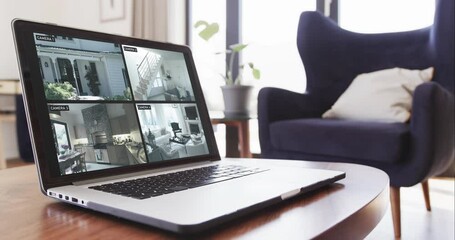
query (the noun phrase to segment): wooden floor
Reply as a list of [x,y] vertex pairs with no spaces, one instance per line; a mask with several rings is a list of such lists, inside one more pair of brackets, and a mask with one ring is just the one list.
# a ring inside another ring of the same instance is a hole
[[[429,180],[431,204],[432,208],[431,212],[426,212],[422,190],[420,185],[401,189],[402,230],[402,239],[422,240],[426,239],[451,240],[455,240],[455,232],[454,228],[455,224],[455,214],[454,209],[455,203],[454,199],[455,189],[455,183],[454,178],[434,178]],[[378,240],[394,239],[390,208],[379,224],[370,234],[366,239]],[[24,162],[19,159],[11,159],[7,161],[7,168],[18,167],[33,164]]]
[[[453,178],[434,178],[429,180],[430,196],[432,211],[427,213],[422,192],[420,185],[407,188],[401,188],[401,203],[402,239],[422,240],[426,239],[451,240],[455,240],[454,225],[455,227],[454,196],[455,182]],[[366,239],[379,239],[381,240],[394,239],[391,213],[389,209],[379,224]]]

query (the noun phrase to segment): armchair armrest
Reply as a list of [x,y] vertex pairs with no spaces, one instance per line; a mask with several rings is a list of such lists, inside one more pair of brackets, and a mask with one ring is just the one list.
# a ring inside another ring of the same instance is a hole
[[454,158],[454,95],[435,82],[429,82],[418,86],[414,92],[412,112],[410,127],[411,131],[410,148],[411,152],[408,161],[411,166],[406,167],[410,172],[409,174],[416,176],[415,182],[410,182],[402,185],[407,186],[415,184],[429,177],[440,173],[445,170]]
[[325,110],[320,105],[315,97],[309,94],[303,94],[282,89],[276,88],[264,88],[260,90],[258,97],[258,117],[267,121],[268,122],[272,122],[281,120],[301,118],[309,118],[320,117]]
[[307,94],[302,94],[282,89],[274,88],[264,88],[260,90],[258,97],[258,117],[261,152],[267,154],[267,149],[271,149],[269,130],[269,125],[273,122],[282,120],[304,118],[320,118],[325,109],[321,107],[319,102],[313,95]]

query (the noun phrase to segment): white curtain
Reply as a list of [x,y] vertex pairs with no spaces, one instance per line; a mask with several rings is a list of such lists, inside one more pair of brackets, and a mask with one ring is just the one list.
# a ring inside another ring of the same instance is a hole
[[133,31],[132,33],[134,37],[143,38],[151,40],[160,41],[168,41],[168,0],[133,0],[133,25],[132,27]]

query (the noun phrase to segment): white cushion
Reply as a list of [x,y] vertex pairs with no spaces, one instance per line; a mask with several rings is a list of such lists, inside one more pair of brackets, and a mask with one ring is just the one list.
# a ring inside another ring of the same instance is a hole
[[430,81],[433,75],[433,67],[422,70],[412,70],[399,68],[387,69],[358,75],[347,89],[339,98],[331,108],[323,114],[322,118],[328,118],[375,121],[394,122],[406,122],[410,117],[410,113],[412,105],[412,98],[415,88],[420,84]]
[[178,86],[177,85],[177,89],[179,93],[180,97],[181,98],[185,98],[187,96],[187,92],[186,92],[185,88]]

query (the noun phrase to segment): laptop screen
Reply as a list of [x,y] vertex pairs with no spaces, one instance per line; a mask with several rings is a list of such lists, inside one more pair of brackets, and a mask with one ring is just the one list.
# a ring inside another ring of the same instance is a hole
[[210,147],[207,143],[203,124],[196,100],[195,92],[184,53],[124,44],[120,42],[107,42],[39,32],[33,33],[40,73],[52,131],[55,156],[61,176],[128,166],[169,161],[208,155]]

